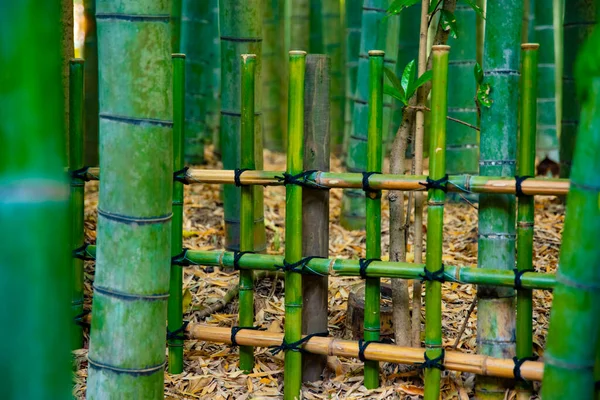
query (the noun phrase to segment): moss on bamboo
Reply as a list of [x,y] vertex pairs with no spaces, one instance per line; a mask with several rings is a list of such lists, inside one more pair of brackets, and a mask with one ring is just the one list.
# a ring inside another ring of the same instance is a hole
[[69,305],[71,296],[71,267],[69,237],[69,190],[64,168],[68,164],[65,155],[66,137],[61,64],[61,1],[42,2],[25,0],[20,2],[3,3],[0,30],[1,43],[0,62],[2,70],[0,77],[0,193],[0,261],[1,269],[0,290],[2,338],[0,342],[0,360],[3,384],[2,397],[7,400],[28,399],[71,399],[71,314]]
[[98,246],[93,305],[94,310],[89,354],[88,399],[111,397],[162,399],[165,356],[165,326],[169,285],[172,184],[173,171],[172,146],[172,97],[170,1],[159,2],[144,0],[135,2],[110,1],[98,2],[97,15],[99,47],[100,117],[100,142],[102,179],[100,183],[97,238]]

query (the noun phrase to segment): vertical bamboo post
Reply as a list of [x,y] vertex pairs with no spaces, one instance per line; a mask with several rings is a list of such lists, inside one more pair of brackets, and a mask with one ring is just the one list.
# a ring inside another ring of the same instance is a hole
[[352,125],[353,111],[353,97],[356,90],[356,85],[358,66],[358,59],[360,51],[362,16],[362,9],[354,2],[350,0],[345,0],[345,51],[345,65],[346,69],[345,90],[345,105],[344,128],[344,136],[342,146],[344,156],[347,148]]
[[[330,163],[330,58],[324,55],[308,55],[306,64],[304,112],[304,150],[303,169],[308,170],[329,171]],[[304,257],[311,256],[328,257],[329,241],[329,191],[317,189],[304,188],[302,192],[302,252]],[[302,333],[306,334],[324,332],[328,330],[328,276],[302,275],[303,296]],[[303,381],[318,381],[326,364],[326,356],[311,354],[303,356]]]
[[[571,184],[568,199],[559,266],[550,319],[547,347],[544,356],[544,376],[542,388],[543,400],[574,399],[593,399],[597,385],[597,356],[599,348],[598,338],[600,333],[600,252],[597,239],[600,234],[600,210],[598,203],[600,192],[600,158],[597,153],[600,146],[600,62],[597,46],[600,30],[596,29],[594,41],[590,39],[580,54],[577,64],[577,82],[581,105],[581,116],[570,180]],[[596,377],[593,369],[596,363]]]
[[[386,49],[388,19],[385,18],[388,0],[364,0],[362,15],[362,26],[356,85],[356,89],[352,100],[353,104],[352,126],[346,150],[346,167],[349,172],[363,172],[366,167],[368,119],[369,68],[368,51],[375,49]],[[362,229],[365,225],[365,205],[364,194],[360,189],[344,190],[340,223],[347,229]]]
[[[429,177],[433,180],[443,179],[446,173],[446,127],[448,84],[448,61],[450,46],[438,45],[432,47],[433,65],[433,73],[431,103],[431,128],[436,134],[431,136],[429,155],[430,153]],[[445,196],[444,190],[438,188],[428,189],[427,247],[426,254],[426,269],[432,273],[443,269],[442,261],[443,243],[443,220]],[[443,349],[442,345],[441,282],[437,281],[427,281],[425,299],[426,311],[425,334],[425,352],[428,358],[432,360],[442,355]],[[436,400],[440,397],[441,375],[440,368],[426,368],[425,373],[425,390],[424,399],[429,400]]]
[[[293,175],[299,174],[303,170],[304,144],[303,134],[304,128],[304,96],[306,52],[302,51],[290,51],[289,64],[288,144],[286,173]],[[286,203],[285,260],[289,263],[298,262],[302,257],[302,187],[298,185],[286,185]],[[285,322],[284,329],[286,342],[291,343],[301,339],[302,317],[302,276],[299,272],[285,271]],[[302,377],[302,360],[301,353],[296,351],[285,351],[284,396],[285,400],[291,400],[299,397],[300,393]]]
[[98,112],[99,108],[98,99],[98,53],[97,38],[96,15],[96,0],[83,0],[85,24],[84,52],[85,68],[85,105],[84,107],[85,119],[84,139],[85,165],[92,166],[98,165],[99,161],[99,146],[98,141],[99,121]]
[[33,399],[71,399],[71,330],[70,306],[71,275],[69,232],[69,190],[64,168],[67,163],[65,156],[66,139],[61,54],[61,2],[39,2],[30,0],[3,4],[0,16],[0,63],[2,71],[0,75],[0,258],[0,325],[2,329],[0,344],[0,363],[2,370],[2,398],[8,400]]
[[[255,84],[256,54],[243,54],[241,58],[241,140],[241,149],[240,168],[252,170],[256,169],[254,150],[255,138]],[[254,193],[253,186],[242,186],[241,191],[240,218],[240,252],[251,252],[254,248],[253,222],[254,218]],[[239,327],[252,327],[254,322],[254,272],[250,270],[240,270],[239,275]],[[254,348],[250,346],[240,346],[240,369],[250,373],[254,365]]]
[[[185,71],[186,57],[182,54],[173,54],[172,58],[173,70],[173,171],[181,171],[184,167],[184,135],[183,131],[185,122],[185,84],[186,80]],[[182,266],[172,264],[170,271],[170,280],[168,306],[168,332],[176,332],[183,326],[183,270]],[[177,256],[183,251],[183,240],[182,236],[183,224],[184,184],[178,181],[173,180],[172,203],[173,216],[171,226],[171,257]],[[169,372],[174,375],[183,372],[183,341],[180,334],[169,338],[168,342],[169,352]]]
[[564,32],[563,55],[563,89],[562,116],[559,154],[560,162],[560,178],[568,178],[570,174],[572,159],[575,146],[579,121],[580,109],[575,91],[574,67],[578,52],[595,25],[597,16],[596,11],[599,6],[596,0],[571,0],[565,2],[564,21],[563,28]]
[[[385,52],[378,50],[372,50],[368,52],[369,58],[369,78],[368,127],[368,136],[366,152],[366,167],[368,172],[382,173],[383,102],[383,68]],[[381,257],[381,191],[367,192],[366,199],[366,259],[377,259]],[[364,341],[378,341],[380,337],[380,278],[366,278],[365,285]],[[364,367],[364,384],[367,389],[372,389],[379,386],[379,361],[366,360]]]
[[94,311],[88,360],[87,398],[94,399],[111,397],[157,399],[164,397],[165,326],[169,288],[173,171],[171,28],[170,23],[171,1],[148,1],[135,2],[105,1],[97,3],[97,15],[99,45],[100,119],[101,180],[98,213],[97,248],[93,306]]
[[[242,54],[256,54],[256,77],[260,80],[262,45],[262,21],[261,0],[220,0],[221,54],[221,136],[220,144],[224,170],[239,168],[240,163],[241,89],[241,65],[239,61]],[[240,203],[241,193],[240,189],[230,184],[223,187],[226,246],[227,250],[238,250],[240,237]],[[259,186],[254,186],[255,219],[254,224],[254,251],[259,252],[266,248],[266,236],[264,222],[264,211],[263,188]],[[255,160],[257,169],[263,169],[263,147],[260,114],[260,86],[255,88],[257,101],[255,109]]]
[[[522,61],[520,127],[518,153],[518,177],[535,176],[535,149],[537,109],[537,66],[538,44],[522,44]],[[533,269],[534,203],[534,196],[523,196],[518,197],[517,224],[517,270],[521,271]],[[520,288],[517,292],[516,350],[516,355],[519,359],[533,356],[533,313],[532,290]],[[531,389],[528,384],[520,383],[518,390],[518,398],[526,400],[531,397]]]
[[[69,115],[69,170],[71,175],[70,184],[71,246],[73,251],[84,245],[84,201],[85,181],[78,176],[74,172],[84,167],[84,155],[83,151],[84,129],[83,105],[84,99],[84,62],[80,59],[73,59],[70,64],[69,105],[70,110]],[[72,349],[80,349],[83,345],[83,335],[82,328],[76,319],[83,314],[84,292],[84,260],[72,256],[71,262],[72,270],[72,298],[71,302],[73,322],[72,329]]]
[[[515,176],[517,130],[518,126],[518,107],[520,47],[523,6],[522,1],[488,0],[486,14],[484,60],[484,81],[491,86],[490,96],[492,103],[490,107],[481,106],[480,165],[480,176]],[[515,214],[515,195],[480,194],[479,199],[478,266],[482,268],[508,270],[515,269]],[[477,339],[479,353],[495,357],[508,358],[515,356],[515,292],[513,288],[500,288],[488,286],[478,286],[478,302]],[[478,377],[475,390],[480,399],[503,399],[508,381],[489,377]]]
[[558,144],[557,125],[556,102],[556,82],[555,47],[553,17],[554,8],[549,5],[547,1],[537,0],[535,4],[535,42],[540,44],[540,48],[538,53],[539,61],[538,71],[539,75],[539,82],[537,96],[537,135],[536,148],[537,156],[540,161],[548,158],[555,162],[558,162]]

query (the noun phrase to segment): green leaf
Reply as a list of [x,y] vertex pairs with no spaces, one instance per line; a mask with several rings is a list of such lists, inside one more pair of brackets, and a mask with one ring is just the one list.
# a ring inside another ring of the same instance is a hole
[[475,66],[474,67],[474,74],[476,82],[480,86],[483,82],[484,77],[483,70],[480,64],[476,62]]
[[441,0],[432,0],[429,7],[428,14],[432,15],[435,11],[437,8],[442,2]]
[[414,93],[415,93],[417,89],[432,79],[433,74],[433,70],[428,70],[419,77],[414,83],[409,86],[409,89],[407,93],[407,98],[411,98]]
[[450,31],[450,36],[456,39],[458,38],[458,28],[456,19],[453,13],[442,9],[441,14],[441,20],[440,22],[444,31]]
[[395,0],[390,6],[387,11],[388,15],[395,15],[399,14],[402,10],[406,8],[414,5],[421,2],[421,0]]
[[401,83],[399,79],[391,69],[387,67],[384,67],[384,72],[386,76],[392,84],[395,89],[400,91],[402,88]]
[[484,14],[483,16],[483,11],[481,7],[477,5],[476,0],[464,0],[480,17],[485,19]]
[[492,90],[491,86],[487,83],[483,83],[478,87],[477,92],[477,99],[479,103],[483,106],[487,108],[490,108],[493,102],[493,101],[490,97],[491,90]]
[[415,60],[413,60],[408,63],[403,72],[401,79],[401,86],[405,93],[408,93],[408,89],[414,81],[415,79],[415,75],[416,69],[415,64]]
[[384,94],[390,95],[391,96],[395,98],[401,102],[405,105],[407,104],[407,100],[404,92],[402,88],[399,90],[389,85],[384,85]]

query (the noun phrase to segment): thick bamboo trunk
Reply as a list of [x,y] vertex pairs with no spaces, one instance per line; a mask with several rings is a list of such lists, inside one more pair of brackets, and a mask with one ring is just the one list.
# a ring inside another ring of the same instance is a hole
[[[480,175],[514,176],[516,172],[516,147],[518,119],[520,45],[523,7],[522,1],[488,0],[486,16],[486,36],[483,61],[484,81],[491,86],[491,107],[481,106]],[[515,195],[489,195],[480,195],[478,245],[478,267],[511,270],[515,267],[515,244],[516,240],[515,223]],[[509,288],[479,287],[478,292],[478,320],[477,333],[478,353],[493,357],[508,358],[515,356],[515,291]],[[480,378],[476,384],[476,395],[482,399],[503,399],[508,382],[489,378]]]
[[88,362],[87,398],[94,399],[113,397],[156,399],[163,398],[163,382],[165,359],[165,326],[169,285],[172,184],[173,179],[172,138],[172,89],[170,1],[158,2],[148,0],[135,2],[106,1],[98,3],[97,14],[99,50],[100,142],[102,179],[100,183],[97,238],[98,250],[94,289],[94,306]]
[[[62,80],[64,76],[61,54],[61,2],[25,1],[3,3],[0,15],[0,62],[2,72],[0,76],[0,211],[0,325],[2,329],[0,345],[0,367],[3,381],[2,398],[7,400],[28,399],[71,399],[71,327],[73,322],[70,317],[71,271],[69,236],[69,189],[64,168],[67,164],[66,153],[65,107]],[[35,317],[29,314],[29,309],[41,314]]]
[[[220,0],[221,57],[221,127],[220,146],[224,169],[234,169],[240,167],[241,94],[240,90],[241,74],[240,58],[242,54],[256,54],[256,77],[259,82],[261,74],[262,34],[262,9],[260,0]],[[238,250],[240,237],[240,189],[232,185],[225,185],[223,191],[225,230],[225,244],[228,249]],[[264,215],[263,188],[256,185],[255,190],[254,250],[259,252],[264,250],[266,246]],[[256,88],[255,129],[255,160],[257,169],[263,169],[263,143],[260,110],[260,85]]]
[[85,117],[84,142],[85,160],[85,164],[89,166],[94,166],[99,165],[99,143],[98,139],[99,121],[98,112],[99,108],[98,99],[98,51],[97,38],[96,15],[96,0],[83,0],[85,24],[84,52],[85,66],[85,105],[84,109]]

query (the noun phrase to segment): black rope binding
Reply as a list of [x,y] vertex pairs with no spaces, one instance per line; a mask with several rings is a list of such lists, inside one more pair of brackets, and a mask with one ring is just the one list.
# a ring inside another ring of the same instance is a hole
[[359,360],[364,363],[366,360],[365,354],[364,353],[369,345],[373,343],[384,344],[393,344],[392,340],[388,338],[385,338],[381,340],[371,341],[364,341],[363,339],[359,339],[358,344],[359,349],[358,356]]
[[313,337],[327,337],[329,334],[328,330],[324,332],[316,333],[312,333],[299,340],[295,342],[289,343],[286,342],[285,337],[284,338],[281,345],[275,346],[270,346],[272,355],[275,355],[282,351],[294,351],[303,353],[307,353],[301,346],[308,341]]
[[249,169],[235,169],[234,174],[234,182],[236,187],[240,187],[243,186],[240,179],[243,172],[251,170]]
[[419,182],[419,184],[423,186],[427,189],[439,189],[443,191],[445,194],[447,191],[447,184],[449,179],[449,175],[447,173],[444,177],[436,180],[432,179],[429,177],[427,177],[426,182]]
[[72,257],[80,259],[84,261],[92,261],[96,259],[90,255],[87,250],[89,244],[85,244],[72,251]]
[[239,345],[236,340],[237,333],[242,330],[259,330],[259,327],[255,326],[251,327],[246,327],[232,326],[231,331],[231,336],[230,338],[232,347],[238,347]]
[[376,190],[371,188],[369,181],[369,179],[372,175],[379,174],[381,173],[379,172],[364,172],[363,170],[362,175],[362,190],[366,193],[379,193],[380,191],[381,190]]
[[525,195],[522,190],[522,183],[529,178],[533,178],[530,176],[517,176],[519,175],[515,176],[516,196],[519,197],[525,196]]
[[249,251],[234,251],[233,269],[237,271],[240,270],[239,262],[243,255],[244,256],[246,254],[253,254],[253,252]]
[[372,262],[376,261],[380,261],[382,260],[378,258],[366,259],[361,258],[360,260],[359,258],[359,274],[362,279],[366,279],[367,278],[366,271],[368,267]]
[[189,323],[189,321],[183,321],[183,323],[181,327],[176,330],[171,332],[167,328],[167,332],[166,336],[167,340],[185,340],[185,332],[187,327]]
[[437,357],[433,359],[429,359],[427,355],[427,352],[424,353],[424,360],[426,360],[422,363],[416,363],[416,364],[420,369],[435,368],[441,370],[439,371],[443,371],[445,370],[445,366],[443,365],[444,361],[445,353],[445,351],[442,347],[440,356]]
[[524,362],[529,361],[535,361],[539,358],[536,356],[524,357],[519,359],[517,356],[513,357],[514,364],[513,373],[516,381],[525,382],[527,381],[522,377],[521,372],[521,367]]
[[527,272],[535,272],[535,270],[533,269],[518,270],[517,268],[514,268],[513,271],[515,275],[514,282],[514,288],[517,289],[523,289],[521,279],[523,274]]
[[184,184],[188,184],[187,179],[187,171],[190,169],[187,166],[182,169],[174,172],[173,175],[173,179]]
[[308,267],[308,263],[313,259],[322,259],[325,257],[315,256],[307,256],[296,262],[292,263],[287,262],[284,258],[283,265],[275,265],[275,269],[286,272],[294,272],[303,274],[307,272],[304,270],[309,270],[311,274],[321,276],[325,276],[319,273]]
[[422,282],[429,281],[437,281],[441,283],[445,283],[444,270],[444,265],[442,264],[440,269],[434,272],[429,271],[425,266],[424,268],[424,272],[423,274],[419,274],[419,278],[420,276]]
[[290,174],[286,172],[283,173],[283,176],[274,176],[279,182],[283,182],[284,185],[292,184],[301,186],[305,188],[319,189],[323,189],[327,190],[330,188],[328,187],[309,180],[308,179],[309,176],[314,173],[319,172],[318,170],[307,170],[295,175]]
[[69,172],[69,176],[73,179],[78,179],[82,180],[88,183],[91,179],[88,173],[89,167],[85,166],[76,170],[70,171]]
[[83,328],[84,327],[90,327],[90,324],[82,320],[87,315],[91,313],[91,310],[86,310],[79,314],[74,317],[73,319],[76,325],[77,325]]

